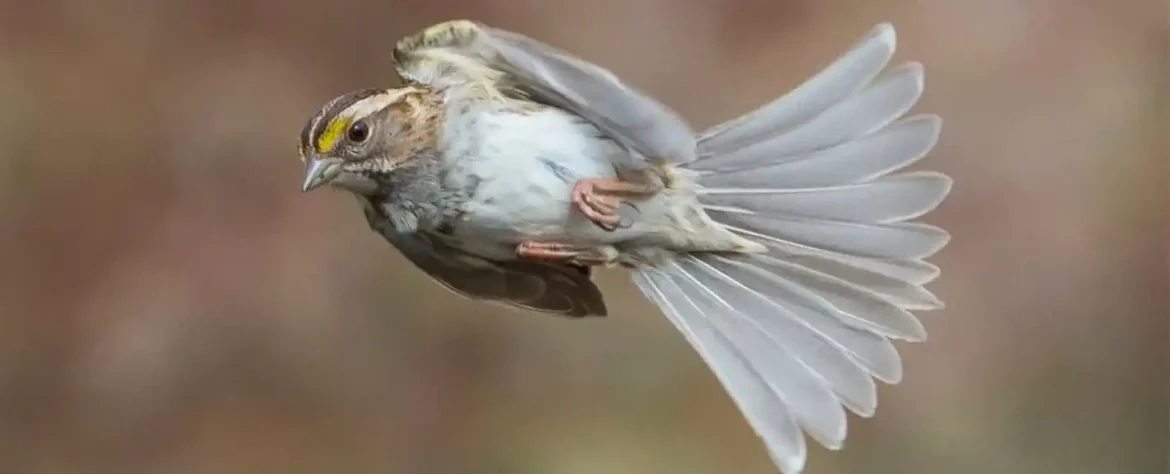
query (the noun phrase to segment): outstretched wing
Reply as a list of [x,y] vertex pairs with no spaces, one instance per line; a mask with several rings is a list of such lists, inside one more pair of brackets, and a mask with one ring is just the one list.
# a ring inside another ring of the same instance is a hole
[[639,168],[654,163],[685,163],[695,160],[695,133],[674,111],[643,93],[623,83],[610,71],[547,45],[519,34],[489,27],[465,20],[455,20],[435,25],[402,40],[396,46],[394,55],[398,72],[406,80],[441,88],[457,86],[482,86],[490,92],[527,98],[575,113],[594,124],[611,138],[641,156],[628,166]]
[[607,311],[602,294],[590,278],[589,269],[524,261],[494,262],[470,255],[428,238],[423,234],[398,232],[373,210],[372,206],[366,206],[366,215],[371,227],[400,251],[409,261],[436,281],[454,292],[473,299],[500,303],[525,309],[574,317],[605,316]]

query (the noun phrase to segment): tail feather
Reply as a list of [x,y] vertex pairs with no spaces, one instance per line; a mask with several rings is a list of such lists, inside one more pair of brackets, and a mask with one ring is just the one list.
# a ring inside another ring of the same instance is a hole
[[944,303],[920,284],[911,282],[880,272],[816,255],[799,255],[787,254],[770,249],[769,255],[810,271],[836,278],[854,286],[866,289],[899,306],[909,310],[935,310],[944,308]]
[[840,448],[847,434],[845,410],[870,417],[877,406],[875,380],[897,384],[903,376],[901,360],[891,340],[923,341],[926,329],[910,311],[942,308],[943,303],[922,286],[939,276],[939,268],[924,261],[947,245],[950,235],[940,228],[911,221],[936,208],[950,191],[953,182],[944,174],[922,171],[893,174],[923,157],[937,142],[942,120],[931,114],[898,120],[914,106],[923,91],[923,68],[912,62],[881,76],[895,49],[894,32],[888,25],[880,25],[832,65],[789,94],[753,112],[707,131],[697,139],[698,160],[680,166],[697,172],[696,196],[710,218],[732,232],[764,245],[766,253],[699,253],[680,255],[666,264],[635,270],[635,282],[670,318],[715,372],[785,474],[802,472],[807,450],[802,432],[830,449]]
[[691,294],[678,284],[681,277],[673,277],[663,271],[647,269],[634,273],[634,280],[641,290],[657,304],[707,363],[751,426],[764,442],[771,458],[784,473],[798,473],[804,468],[807,447],[799,426],[784,402],[758,373],[754,371],[745,358],[727,337],[717,331],[709,321],[705,307],[692,300]]
[[[706,256],[693,256],[702,259],[712,271],[732,280],[735,286],[747,291],[738,295],[750,294],[750,298],[739,299],[725,298],[738,304],[755,299],[761,299],[770,303],[776,317],[762,312],[744,311],[759,317],[762,324],[777,324],[775,318],[785,317],[814,333],[821,339],[832,344],[876,378],[888,383],[896,383],[901,380],[902,372],[900,357],[889,340],[873,332],[859,329],[842,321],[836,317],[826,317],[819,306],[791,289],[799,286],[791,282],[777,282],[778,277],[752,265],[731,266],[718,261],[712,261]],[[659,272],[678,272],[672,267]]]
[[[835,314],[845,323],[857,328],[874,332],[885,337],[913,341],[924,341],[926,336],[924,327],[912,314],[869,290],[851,284],[839,278],[814,271],[795,264],[761,255],[749,257],[755,265],[788,282],[800,282],[795,288],[811,302],[816,304],[827,314]],[[731,259],[720,257],[729,262],[738,263],[743,259]]]
[[672,277],[695,300],[704,302],[704,315],[717,331],[721,333],[755,372],[790,409],[799,424],[817,441],[832,448],[840,447],[846,433],[845,412],[825,380],[813,371],[799,358],[797,351],[782,334],[773,334],[757,319],[745,313],[743,301],[730,299],[712,290],[711,274],[691,259],[681,260]]
[[812,188],[862,182],[878,177],[908,166],[923,157],[936,144],[941,128],[941,119],[935,115],[923,114],[899,121],[875,133],[820,151],[787,159],[779,157],[774,161],[731,171],[705,174],[700,179],[704,186],[714,188],[731,186],[757,188],[783,187],[788,188]]
[[937,227],[919,223],[860,224],[856,223],[802,218],[783,218],[772,216],[731,212],[724,210],[707,210],[712,218],[730,228],[749,229],[777,238],[851,256],[910,260],[929,257],[943,248],[950,238],[949,233]]
[[867,182],[826,187],[789,189],[783,188],[762,189],[748,188],[701,188],[697,190],[702,204],[722,209],[734,208],[749,213],[874,224],[905,221],[919,217],[937,207],[949,192],[952,185],[951,178],[939,173],[919,171],[897,175],[881,177]]
[[903,115],[916,103],[924,87],[922,64],[908,63],[897,68],[886,77],[870,86],[821,112],[812,119],[784,133],[724,154],[713,154],[707,143],[701,140],[697,143],[700,159],[686,164],[688,168],[696,170],[724,170],[750,166],[821,150],[870,134],[886,126]]
[[835,104],[870,83],[886,66],[892,57],[896,46],[896,36],[894,28],[889,24],[879,24],[828,67],[782,97],[752,112],[714,128],[700,136],[700,157],[706,154],[710,156],[721,155],[740,148],[745,144],[756,143],[762,136],[774,136],[814,117],[826,108]]
[[741,229],[731,229],[735,232],[754,237],[764,242],[769,251],[773,256],[807,266],[827,265],[834,266],[853,272],[863,272],[876,274],[918,286],[924,285],[936,279],[940,273],[940,269],[931,263],[921,260],[868,259],[855,257],[769,237],[768,235]]
[[773,314],[777,316],[765,318],[741,316],[753,321],[781,347],[787,347],[790,352],[800,359],[809,371],[821,377],[843,402],[853,411],[864,416],[871,416],[876,406],[876,388],[870,373],[851,357],[847,349],[833,338],[804,321],[796,314],[774,301],[755,292],[732,276],[699,258],[691,257],[681,265],[688,276],[704,285],[708,292],[721,295],[725,301],[733,301],[732,306],[742,315],[758,315]]

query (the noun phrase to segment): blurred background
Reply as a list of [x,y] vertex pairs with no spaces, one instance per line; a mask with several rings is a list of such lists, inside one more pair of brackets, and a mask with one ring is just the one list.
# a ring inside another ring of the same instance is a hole
[[441,20],[464,16],[522,32],[601,63],[665,101],[703,129],[778,96],[827,64],[876,23],[891,20],[899,30],[899,59],[925,63],[928,89],[917,110],[939,113],[947,120],[941,143],[919,166],[947,172],[957,180],[953,195],[926,220],[951,230],[955,239],[935,260],[945,271],[932,287],[949,308],[921,315],[932,336],[927,344],[901,345],[906,381],[881,388],[876,418],[852,418],[845,451],[810,450],[809,473],[1168,473],[1168,346],[1167,106],[1170,14],[1164,1],[1006,0],[537,1],[7,0],[0,2],[0,419],[0,472],[12,474],[191,473],[364,473],[515,474],[774,473],[767,455],[716,381],[669,323],[617,272],[601,273],[612,316],[579,322],[462,301],[424,278],[367,227],[353,199],[339,192],[301,193],[296,137],[305,119],[325,101],[346,90],[396,84],[388,50],[399,37]]

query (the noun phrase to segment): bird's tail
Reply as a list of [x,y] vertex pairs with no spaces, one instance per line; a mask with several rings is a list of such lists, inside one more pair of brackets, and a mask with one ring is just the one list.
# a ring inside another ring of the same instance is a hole
[[883,72],[895,51],[895,32],[883,23],[830,66],[787,95],[755,111],[703,133],[698,140],[699,159],[682,166],[697,172],[700,199],[711,218],[731,231],[767,246],[768,252],[751,254],[694,253],[660,266],[635,272],[638,287],[666,313],[717,375],[784,473],[800,473],[806,460],[805,433],[829,449],[839,449],[846,435],[846,410],[868,417],[876,410],[875,379],[896,384],[902,377],[901,360],[890,340],[923,341],[924,326],[908,311],[942,308],[942,302],[922,287],[940,274],[937,267],[923,261],[946,245],[950,235],[938,227],[908,222],[935,208],[952,188],[950,178],[933,172],[894,173],[925,155],[935,144],[942,124],[939,116],[919,115],[903,118],[923,91],[923,67],[914,62]]

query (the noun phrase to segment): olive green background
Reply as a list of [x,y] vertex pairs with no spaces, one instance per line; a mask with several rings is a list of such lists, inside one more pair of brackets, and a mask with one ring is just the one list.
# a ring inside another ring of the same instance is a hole
[[604,65],[678,110],[701,129],[778,96],[827,64],[876,23],[892,20],[900,34],[897,60],[921,60],[927,67],[927,91],[917,110],[944,116],[943,140],[919,167],[946,171],[957,181],[952,196],[926,220],[951,230],[954,241],[935,260],[945,271],[932,287],[949,306],[922,316],[932,336],[926,344],[901,346],[907,373],[902,385],[881,387],[876,418],[852,418],[845,451],[811,450],[808,473],[1020,473],[1149,474],[1168,472],[1167,354],[1170,301],[1167,278],[1167,70],[1170,18],[1165,1],[1001,0],[540,1],[4,0],[0,6],[0,470],[11,474],[204,473],[642,474],[773,473],[765,451],[695,353],[619,271],[601,273],[612,316],[576,322],[460,300],[424,278],[367,228],[353,199],[339,192],[301,193],[296,137],[306,117],[329,98],[349,89],[396,84],[388,53],[395,39],[437,21],[464,16],[528,34]]

